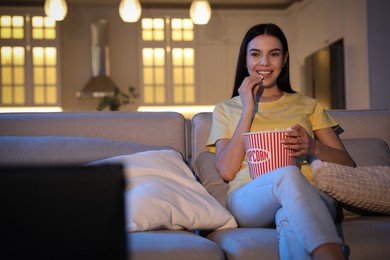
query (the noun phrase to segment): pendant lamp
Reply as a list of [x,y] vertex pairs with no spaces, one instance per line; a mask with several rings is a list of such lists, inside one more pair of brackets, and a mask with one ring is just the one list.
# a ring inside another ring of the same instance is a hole
[[65,17],[67,13],[67,5],[65,0],[45,0],[44,9],[46,15],[51,18],[57,21],[62,21]]
[[119,12],[120,16],[124,22],[132,23],[137,22],[141,14],[141,6],[139,0],[121,0],[121,2],[119,8]]
[[193,1],[190,8],[190,16],[194,24],[201,25],[207,24],[209,22],[211,15],[211,8],[209,2],[206,0],[193,0]]

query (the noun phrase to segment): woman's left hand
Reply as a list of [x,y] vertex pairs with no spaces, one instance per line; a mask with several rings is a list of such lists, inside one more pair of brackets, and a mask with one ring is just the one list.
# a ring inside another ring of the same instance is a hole
[[305,128],[298,124],[295,125],[290,128],[294,131],[287,132],[285,136],[286,138],[281,142],[283,143],[285,148],[294,150],[295,152],[292,153],[292,156],[308,155],[313,154],[316,144],[317,141],[312,138],[308,133]]

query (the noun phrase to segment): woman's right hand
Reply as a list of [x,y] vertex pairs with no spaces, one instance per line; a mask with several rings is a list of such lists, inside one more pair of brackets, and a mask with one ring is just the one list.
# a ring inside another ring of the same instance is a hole
[[246,77],[241,84],[241,85],[238,90],[243,106],[243,110],[249,110],[253,111],[256,103],[256,99],[258,95],[260,97],[263,91],[263,86],[262,82],[263,78],[261,75],[257,76],[258,75],[251,75],[247,77]]
[[245,155],[245,151],[242,133],[249,132],[252,123],[256,100],[257,96],[261,96],[263,89],[263,76],[248,76],[243,81],[238,91],[243,105],[243,109],[242,114],[236,129],[231,139],[219,139],[216,143],[216,152],[215,165],[220,175],[225,181],[229,181],[233,180],[235,176],[240,169]]

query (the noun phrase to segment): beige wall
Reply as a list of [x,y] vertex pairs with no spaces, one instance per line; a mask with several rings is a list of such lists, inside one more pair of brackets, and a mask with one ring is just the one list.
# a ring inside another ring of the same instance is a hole
[[113,80],[119,87],[125,90],[129,85],[138,86],[137,57],[137,24],[130,24],[122,22],[119,16],[117,8],[111,7],[79,7],[69,6],[68,15],[61,24],[62,72],[62,104],[65,111],[73,111],[96,110],[97,99],[87,98],[78,99],[75,94],[82,89],[92,75],[91,54],[91,37],[90,22],[99,19],[103,18],[108,20],[108,40],[110,51],[110,73]]
[[304,59],[311,54],[336,41],[342,37],[344,41],[345,69],[346,109],[360,109],[369,108],[368,60],[367,33],[367,24],[365,0],[314,0],[307,2],[299,8],[297,8],[294,15],[296,36],[295,41],[297,59],[295,68],[299,67],[301,72],[296,71],[294,72],[301,75],[296,82],[299,86],[303,86],[303,69]]
[[[248,28],[257,23],[270,22],[278,24],[284,31],[289,41],[291,57],[291,79],[293,87],[298,91],[303,91],[303,62],[307,56],[327,45],[343,37],[346,49],[345,51],[347,108],[369,108],[369,102],[366,19],[365,12],[365,0],[307,0],[285,11],[221,10],[214,10],[209,24],[204,26],[196,26],[197,48],[197,93],[198,105],[213,105],[230,97],[234,78],[235,69],[239,46],[244,34]],[[90,22],[96,19],[105,18],[109,23],[109,38],[111,74],[112,79],[120,88],[125,89],[131,85],[138,87],[140,83],[138,40],[139,22],[135,24],[128,24],[121,21],[118,12],[118,6],[93,6],[89,7],[81,6],[69,6],[68,16],[61,23],[62,65],[62,103],[65,111],[82,111],[95,110],[97,100],[76,98],[75,93],[80,90],[92,75],[91,60],[91,43]],[[143,15],[158,13],[180,13],[187,14],[187,10],[144,10]]]

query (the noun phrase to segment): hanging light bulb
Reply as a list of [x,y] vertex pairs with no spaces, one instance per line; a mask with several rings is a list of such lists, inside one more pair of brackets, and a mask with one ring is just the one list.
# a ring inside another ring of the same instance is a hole
[[65,0],[45,0],[44,9],[46,15],[51,18],[57,21],[60,21],[64,19],[67,13],[67,5]]
[[193,1],[190,8],[190,16],[194,24],[202,25],[207,24],[210,19],[211,15],[211,8],[209,2],[206,0],[193,0]]
[[128,23],[137,22],[141,14],[141,6],[139,2],[139,0],[122,0],[119,7],[119,12],[120,16],[124,22],[130,22]]

